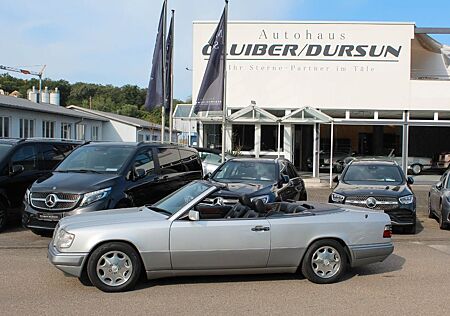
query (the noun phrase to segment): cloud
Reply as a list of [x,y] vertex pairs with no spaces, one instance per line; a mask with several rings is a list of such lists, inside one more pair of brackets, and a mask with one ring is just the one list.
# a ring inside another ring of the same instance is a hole
[[[55,79],[65,79],[71,82],[81,81],[115,85],[134,84],[145,87],[148,81],[156,32],[162,1],[156,0],[103,0],[91,1],[83,0],[66,2],[53,0],[43,0],[38,3],[24,0],[17,0],[2,4],[2,11],[7,13],[0,20],[0,29],[9,31],[0,51],[0,63],[9,66],[24,65],[47,64],[46,76]],[[169,0],[169,9],[175,9],[176,14],[175,31],[175,97],[186,99],[191,93],[191,72],[184,70],[192,65],[192,20],[219,20],[225,1],[217,0]],[[301,1],[289,0],[231,0],[229,6],[229,20],[284,20]]]

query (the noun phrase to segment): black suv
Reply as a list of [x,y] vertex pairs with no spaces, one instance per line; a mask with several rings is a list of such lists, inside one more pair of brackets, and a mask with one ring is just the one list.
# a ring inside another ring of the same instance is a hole
[[88,212],[116,208],[122,208],[154,203],[191,181],[202,178],[202,168],[201,161],[196,150],[191,148],[151,143],[125,143],[92,143],[81,146],[75,150],[50,174],[37,180],[25,194],[25,208],[22,219],[22,224],[37,234],[45,235],[53,230],[60,218],[71,215]]
[[416,198],[409,185],[415,181],[410,177],[406,178],[400,166],[394,161],[371,159],[353,160],[344,170],[339,179],[336,175],[334,181],[338,183],[329,197],[329,203],[340,203],[381,210],[390,216],[393,226],[398,226],[403,228],[410,233],[415,233],[416,229]]
[[235,203],[240,196],[247,195],[252,201],[260,199],[265,203],[269,203],[278,200],[307,200],[307,193],[303,179],[299,176],[293,165],[289,160],[282,158],[273,159],[261,158],[232,158],[224,163],[211,174],[206,176],[211,181],[218,182],[226,185],[227,189],[218,192],[214,195],[222,198],[224,202]]
[[23,207],[23,198],[26,190],[35,180],[51,171],[60,162],[77,146],[81,144],[80,142],[48,139],[0,139],[0,231],[6,227],[7,218],[19,214]]

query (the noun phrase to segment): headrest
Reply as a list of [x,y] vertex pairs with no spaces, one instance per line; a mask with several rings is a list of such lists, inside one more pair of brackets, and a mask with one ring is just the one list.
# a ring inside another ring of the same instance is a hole
[[243,205],[248,206],[250,207],[252,203],[251,202],[250,198],[246,195],[243,195],[239,197],[239,203],[241,203]]
[[258,213],[266,213],[266,208],[264,202],[260,199],[258,199],[253,202],[253,209]]

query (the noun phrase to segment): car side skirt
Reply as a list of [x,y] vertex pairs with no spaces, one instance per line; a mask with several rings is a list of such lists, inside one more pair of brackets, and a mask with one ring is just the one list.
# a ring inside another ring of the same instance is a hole
[[351,262],[351,266],[354,267],[372,263],[380,262],[385,260],[394,250],[394,246],[392,242],[387,242],[389,243],[385,243],[362,245],[354,245],[348,247],[351,253],[352,258]]
[[232,275],[255,274],[260,274],[283,273],[296,273],[298,267],[279,267],[275,268],[259,268],[237,269],[219,269],[197,270],[170,270],[150,271],[146,271],[147,279],[156,279],[169,277],[186,276],[190,276],[223,275]]

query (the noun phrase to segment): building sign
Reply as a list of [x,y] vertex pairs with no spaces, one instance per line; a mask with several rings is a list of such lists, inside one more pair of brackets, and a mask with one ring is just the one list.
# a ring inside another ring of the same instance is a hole
[[[227,103],[229,107],[246,107],[253,99],[260,107],[273,108],[296,108],[304,106],[310,106],[318,108],[357,109],[403,109],[407,107],[409,94],[411,41],[414,35],[414,25],[395,23],[279,23],[233,22],[228,26]],[[194,50],[193,99],[195,99],[210,52],[207,42],[215,23],[194,23]]]

